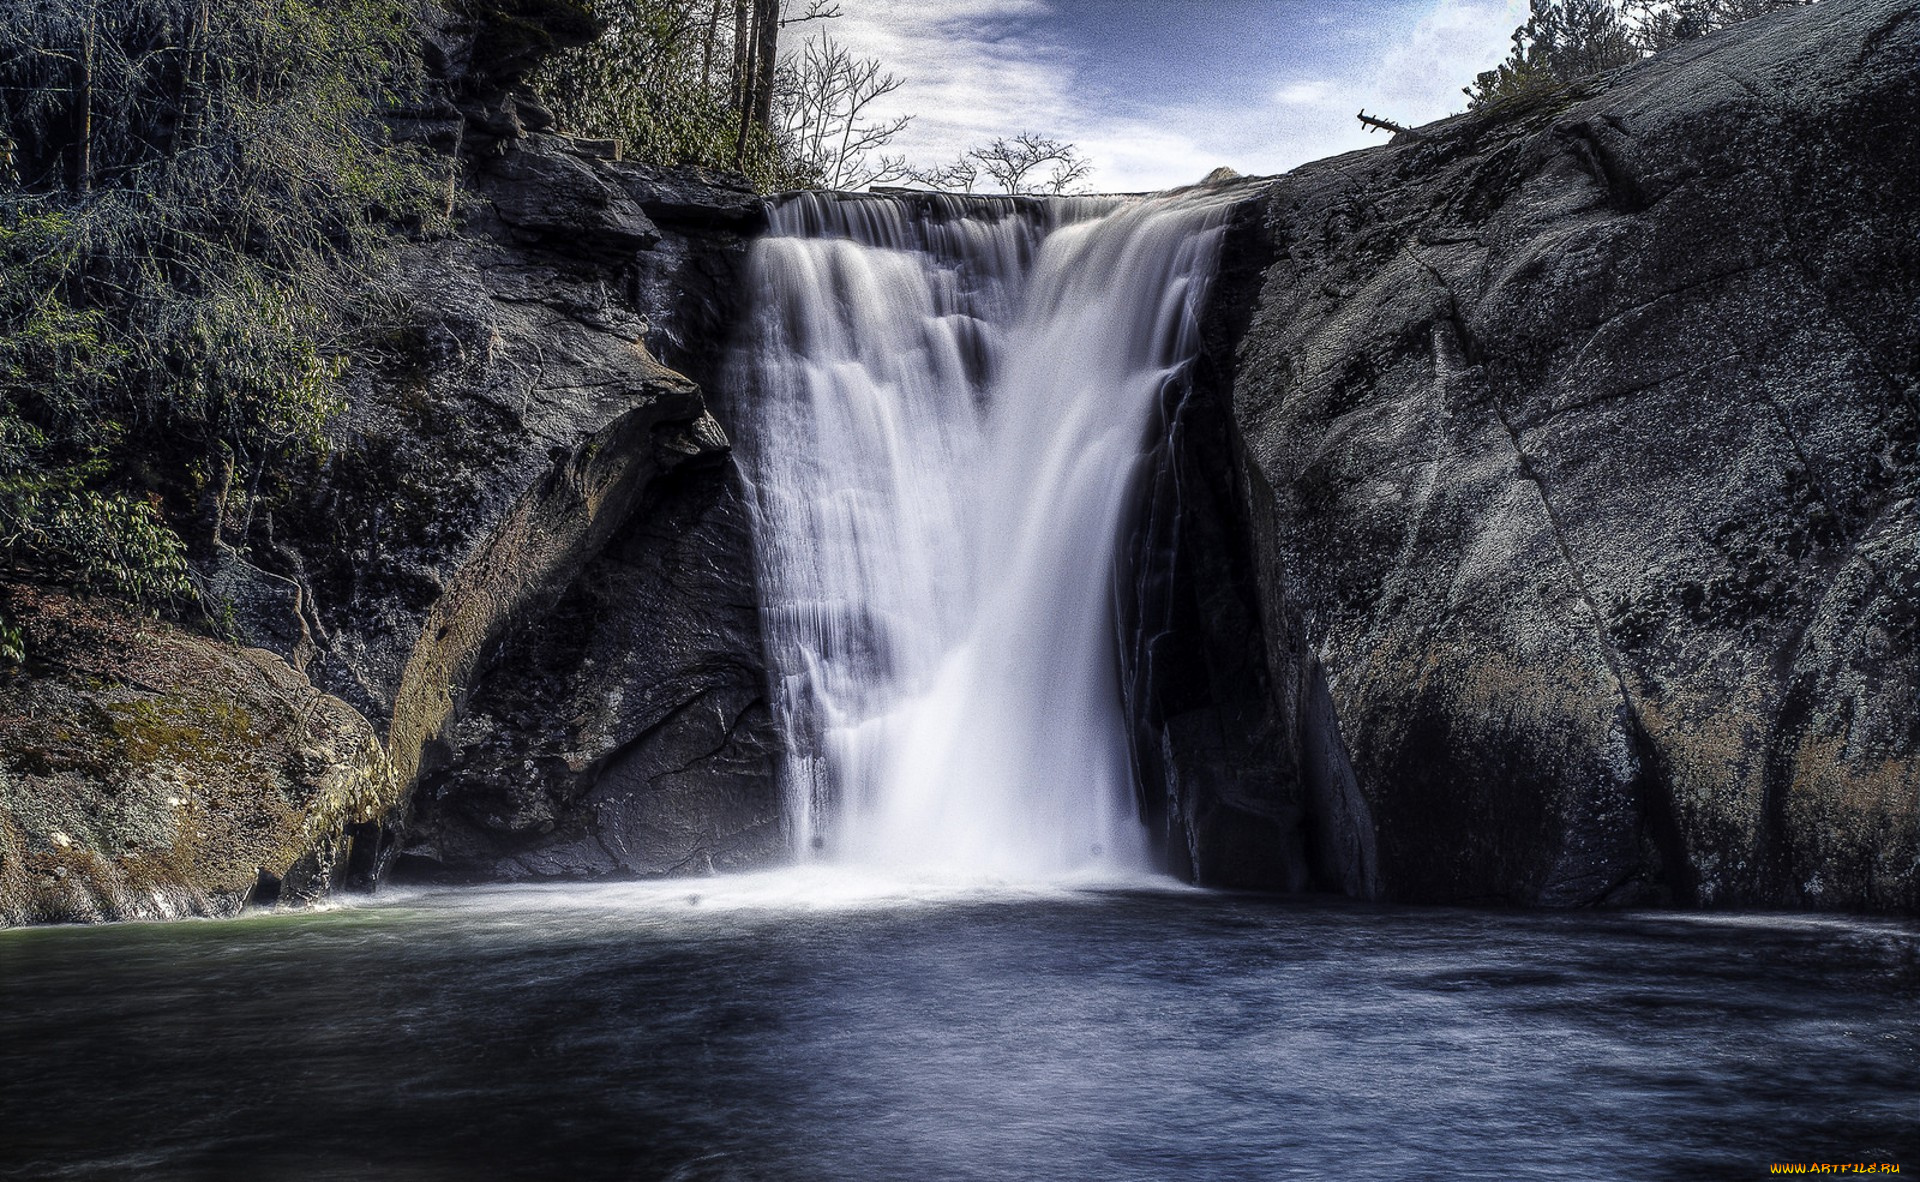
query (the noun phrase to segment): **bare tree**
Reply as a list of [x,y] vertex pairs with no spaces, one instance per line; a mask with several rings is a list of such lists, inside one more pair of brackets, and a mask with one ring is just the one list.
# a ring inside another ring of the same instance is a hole
[[[776,100],[780,91],[779,32],[790,25],[835,18],[842,14],[835,0],[811,0],[799,15],[782,17],[782,0],[752,0],[751,37],[746,36],[740,7],[736,6],[736,34],[743,39],[735,48],[737,72],[734,87],[738,102],[739,128],[736,138],[735,157],[737,167],[756,132],[763,140],[773,134]],[[744,59],[741,45],[747,47]]]
[[826,188],[851,189],[907,178],[911,172],[903,159],[880,154],[880,150],[911,122],[911,116],[869,119],[866,113],[874,102],[899,89],[903,80],[883,70],[878,59],[858,58],[823,34],[807,41],[800,59],[789,68],[783,81],[783,133]]
[[1011,138],[998,138],[985,145],[971,149],[955,161],[913,174],[915,179],[932,187],[972,192],[982,172],[1006,193],[1063,195],[1074,191],[1093,170],[1093,162],[1080,154],[1075,144],[1025,131]]
[[755,0],[755,38],[751,112],[752,124],[763,132],[770,130],[772,122],[772,110],[777,72],[781,0]]
[[739,111],[748,105],[748,81],[751,62],[753,5],[752,0],[733,0],[734,15],[732,45],[733,59],[729,92],[729,110]]
[[837,0],[810,0],[807,8],[799,15],[781,19],[780,24],[782,28],[817,20],[832,19],[840,17],[843,13]]
[[849,189],[909,177],[904,159],[883,155],[882,147],[910,122],[906,116],[877,117],[873,109],[902,83],[873,60],[857,58],[822,32],[791,45],[781,30],[836,18],[842,11],[838,0],[599,0],[594,7],[605,30],[599,40],[555,58],[532,81],[553,108],[560,124],[574,133],[618,139],[634,158],[652,163],[732,166],[766,189],[821,185]]
[[945,192],[973,193],[978,182],[981,170],[978,162],[970,155],[964,155],[955,160],[929,169],[916,170],[910,179]]

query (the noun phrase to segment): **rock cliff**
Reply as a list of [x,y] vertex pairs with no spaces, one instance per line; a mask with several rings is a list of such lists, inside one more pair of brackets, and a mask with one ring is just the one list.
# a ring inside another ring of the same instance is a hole
[[[1647,902],[1920,911],[1920,5],[1910,0],[1824,0],[1719,34],[1599,79],[1461,116],[1274,180],[1237,208],[1190,382],[1170,392],[1121,579],[1123,687],[1147,816],[1175,871],[1205,883],[1408,900],[1574,906]],[[394,261],[392,331],[358,358],[329,459],[246,547],[201,556],[202,589],[240,645],[48,593],[8,589],[37,663],[0,688],[0,922],[231,913],[250,899],[305,899],[391,870],[455,880],[607,877],[751,866],[783,849],[747,523],[713,389],[732,318],[736,268],[763,215],[757,198],[729,180],[613,160],[611,145],[559,137],[516,79],[536,47],[451,26],[434,34],[448,101],[396,117],[396,130],[463,160],[461,235],[409,247]]]
[[1920,246],[1920,7],[1907,0],[1826,0],[1743,25],[1579,86],[1438,123],[1374,150],[1312,164],[1276,181],[1235,227],[1183,433],[1163,446],[1157,512],[1171,523],[1146,574],[1163,586],[1138,646],[1182,654],[1174,673],[1132,660],[1137,746],[1165,768],[1152,802],[1175,857],[1204,881],[1327,888],[1390,899],[1574,905],[1651,901],[1911,911],[1920,905]]
[[[379,720],[400,781],[415,790],[392,824],[412,873],[469,878],[599,875],[704,866],[760,844],[777,817],[747,542],[728,468],[729,441],[690,374],[709,379],[730,318],[731,271],[764,217],[758,197],[736,179],[619,162],[612,145],[533,131],[545,118],[501,66],[456,75],[453,125],[420,132],[467,159],[463,234],[409,250],[397,262],[402,312],[390,353],[364,364],[326,478],[316,486],[302,521],[286,528],[284,560],[312,592],[314,632],[325,640],[314,678]],[[707,741],[709,714],[734,745]],[[660,816],[672,835],[637,836]]]
[[[738,179],[620,162],[612,144],[556,136],[518,79],[546,47],[592,34],[564,3],[545,16],[514,8],[428,30],[442,100],[395,116],[394,131],[457,160],[460,233],[402,248],[383,287],[385,333],[356,352],[326,460],[257,527],[244,550],[218,545],[197,563],[202,602],[238,646],[148,620],[130,633],[132,671],[112,678],[114,629],[55,628],[24,588],[12,609],[30,628],[69,640],[0,687],[0,725],[9,729],[0,771],[0,922],[232,912],[250,898],[313,899],[341,882],[375,883],[403,850],[419,872],[464,877],[572,876],[701,868],[767,852],[777,821],[747,538],[729,468],[729,442],[692,376],[709,378],[730,317],[731,271],[763,216],[759,198]],[[171,738],[152,742],[124,733],[151,715]],[[94,619],[111,608],[81,604],[47,617]],[[192,808],[198,828],[181,838],[170,809]]]

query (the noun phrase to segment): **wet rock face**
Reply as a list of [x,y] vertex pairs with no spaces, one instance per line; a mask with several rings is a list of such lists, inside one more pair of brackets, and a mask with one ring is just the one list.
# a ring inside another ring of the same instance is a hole
[[[650,481],[688,460],[722,458],[729,444],[694,381],[665,363],[699,363],[705,357],[677,343],[721,328],[730,314],[720,287],[759,211],[741,209],[735,189],[712,185],[714,214],[704,223],[686,212],[703,182],[619,172],[558,136],[524,136],[474,166],[475,199],[462,236],[407,249],[396,262],[399,297],[391,332],[358,357],[348,409],[335,430],[332,456],[299,512],[274,526],[271,566],[303,587],[320,653],[314,676],[386,728],[408,723],[408,684],[449,640],[444,661],[480,663],[519,619],[554,599],[622,522]],[[414,741],[430,739],[447,711],[427,704]],[[656,183],[672,195],[657,224],[647,212]],[[674,282],[684,272],[715,276],[689,293]],[[548,221],[555,209],[581,223],[567,234]],[[596,206],[575,191],[584,186],[606,204]]]
[[[1920,906],[1920,511],[1920,189],[1920,7],[1907,0],[1826,0],[1736,28],[1527,108],[1452,119],[1383,149],[1310,165],[1274,183],[1261,210],[1263,247],[1274,252],[1230,372],[1232,427],[1213,465],[1232,476],[1260,599],[1256,639],[1282,732],[1266,812],[1300,809],[1299,841],[1275,841],[1265,855],[1278,865],[1323,850],[1305,872],[1393,898],[1577,905],[1648,900],[1910,910]],[[1207,644],[1224,624],[1203,617],[1187,634]]]
[[[664,511],[684,525],[731,508],[729,443],[697,381],[710,381],[732,314],[733,273],[764,217],[759,200],[738,178],[616,162],[611,145],[530,131],[545,122],[518,82],[524,61],[496,62],[456,24],[436,42],[452,101],[421,116],[409,134],[464,157],[461,234],[407,248],[397,259],[392,331],[355,357],[353,388],[328,461],[297,511],[274,523],[254,581],[283,576],[305,611],[315,680],[355,705],[382,733],[402,784],[430,786],[388,819],[392,848],[411,843],[414,867],[467,876],[669,871],[699,856],[742,859],[772,784],[763,753],[701,742],[698,703],[708,703],[749,749],[759,691],[756,629],[732,621],[733,604],[752,601],[750,561],[713,563],[732,583],[677,606],[676,656],[650,638],[635,641],[622,670],[653,686],[651,703],[560,752],[548,733],[574,713],[530,718],[531,703],[474,705],[497,662],[536,664],[554,686],[574,676],[616,696],[629,691],[604,677],[615,660],[580,640],[597,625],[596,565],[615,542],[634,564],[678,535],[644,520]],[[631,852],[601,860],[556,852],[541,863],[523,838],[529,827],[594,833]],[[677,754],[680,779],[647,779],[651,792],[616,791],[615,765],[662,777],[661,765]],[[697,670],[731,661],[754,690],[721,697]],[[698,651],[709,615],[724,638],[720,652]],[[546,774],[553,758],[574,763],[559,781]],[[538,706],[571,711],[559,690]],[[277,633],[249,618],[264,644]],[[599,661],[593,676],[566,661]]]
[[1305,797],[1296,744],[1288,726],[1288,686],[1274,684],[1264,659],[1259,582],[1238,506],[1234,473],[1222,459],[1232,451],[1231,380],[1234,348],[1244,333],[1271,255],[1256,204],[1238,208],[1225,233],[1201,346],[1187,376],[1165,389],[1122,567],[1118,601],[1123,700],[1129,722],[1143,816],[1170,873],[1210,885],[1297,891],[1316,885],[1304,843]]
[[403,873],[457,879],[575,878],[699,872],[760,864],[786,851],[773,766],[778,740],[767,709],[746,510],[726,466],[711,464],[681,471],[662,484],[549,614],[509,644],[479,686],[466,716],[448,739],[446,767],[423,783]]
[[[472,879],[659,874],[752,864],[781,852],[747,525],[734,483],[728,439],[686,372],[711,382],[733,315],[734,273],[764,216],[757,196],[727,178],[605,161],[553,137],[531,136],[484,164],[477,184],[497,214],[490,239],[460,244],[454,257],[420,259],[421,306],[433,308],[450,354],[426,368],[426,386],[459,410],[450,431],[404,430],[397,437],[421,451],[413,471],[446,470],[466,438],[479,462],[454,478],[470,487],[504,449],[518,448],[529,489],[487,526],[487,551],[433,593],[422,625],[393,630],[409,642],[392,716],[423,749],[404,871],[422,876]],[[440,531],[465,502],[436,492],[417,502],[417,519]],[[459,687],[457,700],[439,700],[430,689],[445,682]],[[643,218],[652,237],[629,232]],[[578,196],[588,174],[592,200]]]

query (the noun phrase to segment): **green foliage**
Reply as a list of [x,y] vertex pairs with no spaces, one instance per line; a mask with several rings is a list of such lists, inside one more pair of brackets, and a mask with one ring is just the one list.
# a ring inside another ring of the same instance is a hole
[[604,27],[603,35],[587,45],[550,58],[530,79],[531,86],[552,106],[559,123],[578,134],[619,140],[628,158],[654,164],[739,169],[764,191],[807,184],[806,169],[774,134],[741,117],[731,4],[707,0],[603,0],[595,9]]
[[97,413],[129,351],[113,339],[111,319],[100,309],[75,308],[68,300],[69,278],[81,261],[73,216],[57,209],[0,208],[0,318],[10,330],[0,337],[0,556],[23,573],[51,577],[147,601],[186,594],[184,548],[149,505],[124,494],[98,492],[87,485],[104,472],[99,456],[119,439],[120,429]]
[[1626,14],[1634,25],[1637,38],[1645,51],[1655,52],[1775,10],[1809,4],[1815,0],[1624,0]]
[[236,605],[231,598],[222,597],[219,601],[215,619],[216,630],[221,637],[235,643],[241,640]]
[[100,491],[86,486],[94,471],[84,466],[48,473],[17,474],[0,480],[0,554],[16,563],[31,562],[37,568],[25,573],[153,604],[190,597],[184,543],[160,517],[152,503],[125,493]]
[[1493,70],[1481,74],[1467,91],[1473,108],[1506,102],[1529,102],[1545,90],[1637,59],[1641,54],[1618,0],[1531,0],[1529,19],[1512,34],[1513,49],[1507,60]]
[[385,252],[398,234],[438,232],[449,225],[447,163],[391,138],[382,113],[414,101],[424,85],[415,0],[37,0],[0,12],[0,142],[8,146],[0,193],[0,524],[5,557],[19,571],[150,600],[185,594],[180,538],[168,527],[201,510],[183,471],[226,474],[209,531],[223,528],[236,471],[249,499],[267,477],[316,454],[339,404],[346,352]]
[[911,176],[905,162],[880,150],[909,123],[909,116],[871,117],[871,104],[902,85],[875,60],[856,56],[819,31],[771,68],[757,57],[763,47],[745,19],[747,8],[783,27],[832,18],[837,6],[817,0],[796,15],[767,0],[736,7],[732,0],[602,0],[594,10],[606,29],[598,41],[549,59],[530,81],[564,127],[579,134],[618,140],[629,158],[659,165],[691,165],[740,171],[762,191],[814,187],[857,188]]
[[55,209],[16,204],[0,206],[0,324],[6,328],[0,335],[0,473],[20,470],[49,445],[50,438],[63,441],[70,450],[89,450],[99,444],[102,427],[93,411],[105,398],[117,367],[125,362],[127,349],[113,340],[109,319],[101,309],[76,307],[70,299],[70,278],[85,264],[72,214]]
[[0,609],[0,665],[19,665],[25,662],[27,654],[23,632],[7,615],[4,609]]

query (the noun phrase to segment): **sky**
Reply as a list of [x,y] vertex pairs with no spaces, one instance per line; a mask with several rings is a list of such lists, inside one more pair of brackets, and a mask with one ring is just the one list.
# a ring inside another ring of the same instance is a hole
[[1512,31],[1524,18],[1525,0],[839,0],[843,16],[825,23],[826,32],[862,56],[877,58],[905,84],[874,107],[875,114],[913,114],[914,120],[888,148],[925,167],[957,157],[967,147],[1026,131],[1073,142],[1096,163],[1091,188],[1109,192],[1154,190],[1192,183],[1222,164],[1248,175],[1279,173],[1310,160],[1383,142],[1354,119],[1360,109],[1411,125],[1464,109],[1463,86],[1505,56]]

